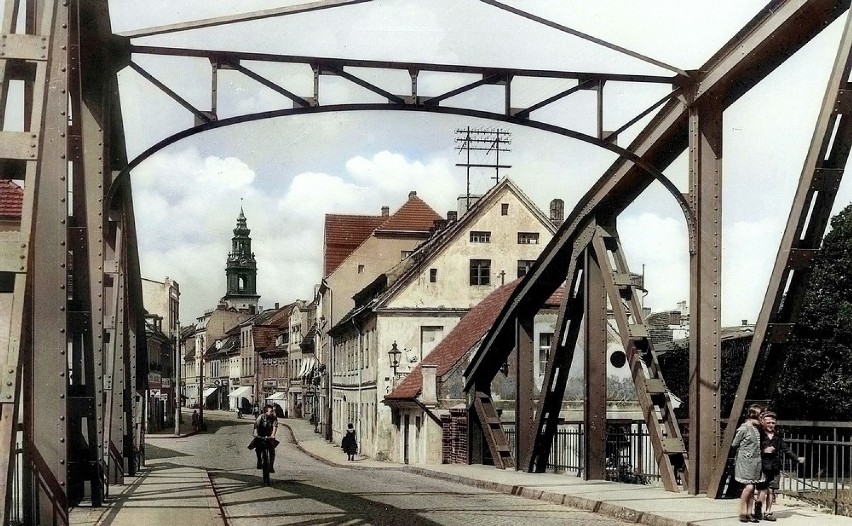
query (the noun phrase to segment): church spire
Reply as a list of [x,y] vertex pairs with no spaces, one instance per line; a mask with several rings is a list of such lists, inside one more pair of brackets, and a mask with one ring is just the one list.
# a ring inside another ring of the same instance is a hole
[[233,231],[232,246],[226,262],[226,295],[221,299],[225,304],[238,310],[246,310],[252,312],[256,310],[259,298],[256,292],[256,283],[257,269],[256,262],[251,246],[250,230],[247,225],[247,220],[241,203],[236,227]]

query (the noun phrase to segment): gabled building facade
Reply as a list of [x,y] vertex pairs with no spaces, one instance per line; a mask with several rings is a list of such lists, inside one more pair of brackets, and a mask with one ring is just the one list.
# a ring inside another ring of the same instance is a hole
[[[196,364],[196,369],[200,377],[199,381],[202,387],[199,399],[193,402],[206,407],[206,399],[217,393],[214,399],[217,406],[226,405],[226,394],[223,402],[222,393],[218,393],[221,387],[221,358],[214,346],[214,342],[221,341],[227,333],[241,322],[252,316],[247,312],[242,312],[220,305],[217,309],[208,311],[196,320],[194,336],[194,344]],[[216,351],[208,353],[212,349]],[[211,360],[214,356],[216,360]]]
[[319,425],[327,439],[332,439],[331,376],[331,340],[327,331],[338,323],[355,305],[353,296],[381,273],[390,268],[406,257],[431,235],[441,218],[415,191],[410,191],[406,201],[391,215],[389,207],[382,207],[380,216],[326,214],[324,226],[323,259],[323,280],[318,288],[315,300],[318,314],[315,357],[323,372],[319,379]]
[[315,354],[316,326],[316,302],[298,301],[294,303],[289,319],[289,340],[287,356],[289,377],[288,396],[286,409],[290,417],[299,418],[306,418],[310,413],[306,411],[306,406],[316,401],[306,399],[317,395],[309,388],[308,379],[318,364]]
[[232,388],[232,397],[241,399],[232,401],[244,408],[247,404],[254,405],[263,405],[265,398],[275,392],[283,378],[276,375],[265,375],[271,370],[265,369],[262,354],[267,350],[275,347],[276,340],[280,332],[287,329],[292,308],[292,304],[281,307],[277,303],[273,309],[267,309],[242,323],[240,329],[240,353],[239,366],[241,371],[238,382]]
[[[380,275],[355,296],[356,307],[329,331],[334,341],[332,368],[333,440],[339,440],[349,422],[354,423],[361,439],[362,453],[379,459],[388,458],[393,450],[390,408],[380,405],[382,398],[392,390],[397,379],[413,370],[440,342],[468,311],[501,285],[525,273],[555,232],[555,226],[510,179],[504,179],[486,194],[460,211],[464,213],[441,228],[396,266]],[[395,343],[401,354],[396,368],[392,368],[388,352]]]

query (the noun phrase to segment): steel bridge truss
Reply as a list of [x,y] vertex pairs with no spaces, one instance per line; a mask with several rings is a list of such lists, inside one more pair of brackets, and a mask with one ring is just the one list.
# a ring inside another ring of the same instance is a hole
[[[0,517],[4,523],[68,524],[68,508],[86,499],[98,506],[110,487],[132,471],[141,433],[137,417],[147,377],[141,283],[129,171],[161,148],[205,130],[276,117],[339,111],[403,110],[484,118],[553,132],[609,150],[619,157],[576,206],[506,306],[467,371],[472,416],[497,465],[541,472],[546,465],[575,345],[582,333],[586,357],[587,478],[603,478],[605,416],[603,384],[606,310],[613,309],[667,489],[719,493],[729,445],[745,401],[762,395],[752,381],[758,362],[770,370],[780,365],[815,250],[819,247],[849,151],[848,92],[850,29],[846,28],[734,406],[723,435],[719,407],[722,112],[849,7],[849,1],[773,1],[697,72],[687,72],[492,0],[482,3],[652,65],[666,74],[646,75],[505,68],[285,55],[138,45],[137,38],[354,5],[370,0],[330,0],[113,35],[105,0],[5,0],[0,46],[0,178],[22,182],[24,201],[20,227],[0,233],[0,485],[6,492]],[[617,216],[655,180],[662,183],[681,206],[690,234],[690,442],[686,450],[645,325],[616,229]],[[189,112],[186,129],[160,140],[134,159],[126,159],[117,74],[127,67],[148,81]],[[207,61],[210,100],[209,107],[199,108],[133,59],[146,54]],[[241,74],[287,99],[278,110],[219,118],[219,76],[225,71]],[[533,398],[531,319],[551,293],[562,285],[567,290],[547,368],[544,395]],[[656,83],[667,87],[665,96],[612,131],[604,130],[605,86]],[[519,365],[515,457],[511,454],[491,400],[490,383],[513,349]],[[593,134],[533,118],[546,115],[552,104],[587,89],[596,93]],[[573,85],[521,109],[513,105],[512,84],[519,79],[561,79]],[[313,72],[313,92],[306,94],[257,73],[254,63],[302,65]],[[368,98],[343,104],[324,104],[321,77],[334,76],[360,87]],[[661,172],[687,148],[690,156],[690,189],[684,196]],[[499,87],[502,111],[491,112],[467,106],[457,96],[491,86]],[[408,72],[411,89],[399,94],[362,72]],[[432,74],[453,79],[457,88],[437,93],[419,87]],[[652,120],[629,146],[618,146],[618,136],[647,117]],[[23,116],[19,126],[2,120],[16,104]]]

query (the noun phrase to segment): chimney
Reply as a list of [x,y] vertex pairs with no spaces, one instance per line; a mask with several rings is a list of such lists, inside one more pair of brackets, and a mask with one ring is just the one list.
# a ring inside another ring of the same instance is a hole
[[387,206],[382,206],[381,209],[381,216],[384,217],[388,217],[389,215],[389,207]]
[[429,364],[421,364],[422,386],[420,400],[425,407],[435,407],[437,404],[437,382],[436,371],[437,365]]
[[410,199],[417,196],[417,192],[415,191],[410,191],[408,195],[409,200]]
[[742,322],[742,326],[746,326],[748,325],[748,321],[747,319],[743,319]]
[[458,217],[458,212],[456,211],[448,211],[447,214],[447,220],[448,222],[452,222],[457,221]]
[[564,220],[564,201],[561,199],[553,199],[550,203],[550,220],[552,224],[556,226],[560,226]]
[[476,195],[460,195],[457,200],[458,217],[462,217],[482,196]]
[[275,310],[277,310],[281,307],[279,307],[279,302],[275,302],[274,307]]
[[434,231],[438,231],[446,227],[447,225],[447,220],[441,219],[437,219],[433,221]]

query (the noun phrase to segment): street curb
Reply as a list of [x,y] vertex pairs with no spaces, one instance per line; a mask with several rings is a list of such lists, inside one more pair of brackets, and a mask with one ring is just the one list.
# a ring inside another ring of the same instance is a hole
[[[300,443],[291,427],[285,423],[279,421],[282,426],[287,429],[290,435],[290,442],[294,444],[300,451],[314,459],[327,465],[337,467],[355,470],[372,470],[377,469],[375,466],[358,466],[357,464],[345,463],[339,463],[318,455],[303,447]],[[400,471],[404,471],[405,467],[403,466],[389,466],[380,468],[379,469],[384,469]]]
[[221,517],[223,521],[223,526],[230,526],[229,518],[223,503],[221,499],[220,494],[217,490],[215,485],[212,479],[212,474],[210,470],[205,470],[207,477],[206,481],[213,493],[219,508]]
[[466,485],[482,489],[565,506],[610,517],[627,522],[641,524],[649,526],[697,526],[699,523],[672,519],[649,513],[631,509],[590,498],[562,494],[516,485],[512,485],[442,473],[413,466],[405,466],[402,470],[420,475]]
[[199,433],[199,431],[191,431],[186,433],[178,435],[170,434],[172,435],[164,434],[154,434],[146,433],[145,436],[146,440],[150,438],[159,439],[170,439],[183,438],[195,435]]
[[[655,526],[700,526],[700,522],[682,521],[632,509],[590,498],[551,492],[522,486],[506,484],[444,473],[409,465],[389,466],[385,469],[406,472],[496,492],[573,508],[617,519],[625,522]],[[299,442],[290,426],[282,423],[289,433],[291,442],[301,451],[312,458],[327,465],[357,470],[375,470],[373,466],[359,466],[334,462],[305,449]]]

